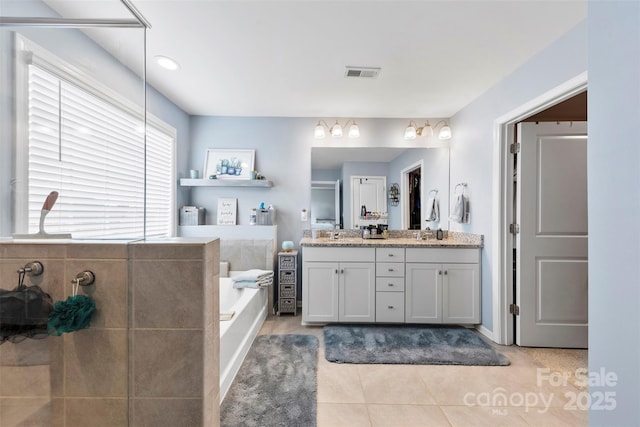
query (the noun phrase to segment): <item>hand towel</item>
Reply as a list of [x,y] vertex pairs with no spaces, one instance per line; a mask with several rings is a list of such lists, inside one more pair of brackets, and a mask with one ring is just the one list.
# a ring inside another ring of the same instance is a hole
[[457,194],[456,197],[454,207],[449,217],[450,220],[455,222],[462,223],[465,215],[465,196],[462,194]]
[[464,195],[464,214],[462,219],[462,223],[467,224],[471,223],[470,222],[469,200],[469,196]]
[[439,203],[438,199],[434,196],[435,197],[429,197],[427,201],[426,208],[426,221],[440,221],[439,214],[440,216],[439,209]]

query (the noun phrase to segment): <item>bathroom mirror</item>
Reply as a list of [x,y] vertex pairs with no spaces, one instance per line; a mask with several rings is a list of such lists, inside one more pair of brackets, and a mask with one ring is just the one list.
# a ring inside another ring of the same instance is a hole
[[[351,176],[379,176],[386,177],[386,194],[388,198],[389,187],[393,184],[398,184],[399,192],[397,205],[387,202],[388,218],[387,223],[389,229],[425,229],[426,227],[448,229],[449,195],[449,147],[430,148],[364,147],[311,147],[311,181],[340,181],[340,214],[343,228],[353,228],[351,207],[352,205]],[[439,221],[427,221],[427,202],[434,196],[439,208]],[[312,206],[316,203],[312,189]]]

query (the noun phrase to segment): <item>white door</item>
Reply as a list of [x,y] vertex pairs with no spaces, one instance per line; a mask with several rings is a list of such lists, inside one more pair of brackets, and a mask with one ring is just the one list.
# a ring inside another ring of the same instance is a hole
[[516,344],[523,346],[579,348],[587,348],[588,307],[587,196],[587,122],[555,123],[523,123],[518,125],[518,140],[521,144],[517,168],[517,196],[516,209],[520,219],[520,231],[516,238],[516,302],[519,308],[519,314],[516,318]]
[[386,177],[366,176],[353,176],[351,179],[352,203],[352,220],[353,228],[357,228],[366,222],[360,219],[361,207],[366,205],[366,211],[371,212],[387,212],[387,200],[385,196],[386,186]]

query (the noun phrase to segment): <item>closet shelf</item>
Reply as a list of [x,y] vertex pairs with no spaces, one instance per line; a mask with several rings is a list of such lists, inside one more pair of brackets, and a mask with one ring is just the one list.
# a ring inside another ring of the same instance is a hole
[[266,180],[243,180],[221,179],[203,179],[181,178],[180,181],[180,186],[187,187],[241,187],[268,188],[273,186],[272,181]]

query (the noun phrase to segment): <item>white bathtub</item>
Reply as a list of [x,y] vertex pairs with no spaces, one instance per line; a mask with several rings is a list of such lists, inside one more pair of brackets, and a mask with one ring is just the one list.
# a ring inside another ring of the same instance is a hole
[[[267,315],[268,293],[272,288],[262,289],[233,289],[231,278],[220,278],[220,312],[235,312],[231,320],[225,321],[220,321],[220,397],[222,402],[254,339],[261,327]],[[235,272],[231,272],[232,277]]]

